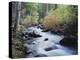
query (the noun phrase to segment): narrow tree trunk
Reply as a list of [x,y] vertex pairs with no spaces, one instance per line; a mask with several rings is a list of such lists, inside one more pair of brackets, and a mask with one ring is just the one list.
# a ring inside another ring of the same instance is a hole
[[17,23],[17,27],[20,23],[21,15],[21,2],[18,2],[18,12]]
[[46,6],[46,15],[48,15],[48,3]]
[[[16,31],[18,27],[20,20],[21,14],[21,10],[20,12],[21,8],[21,2],[13,2],[12,5],[12,31],[13,29],[12,34],[12,42],[15,43]],[[14,44],[13,47],[12,52],[13,56],[11,56],[15,58],[16,55],[15,46]]]

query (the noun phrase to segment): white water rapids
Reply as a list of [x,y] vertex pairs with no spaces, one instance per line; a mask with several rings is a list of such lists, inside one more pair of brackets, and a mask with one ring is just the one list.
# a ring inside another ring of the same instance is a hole
[[[65,37],[63,35],[59,35],[53,34],[49,32],[42,32],[42,29],[35,27],[29,27],[31,28],[27,28],[30,30],[30,29],[35,31],[40,35],[43,37],[33,38],[32,39],[27,41],[27,39],[25,44],[23,45],[28,48],[28,51],[26,51],[31,53],[27,54],[27,56],[25,57],[30,57],[41,56],[42,54],[43,58],[45,56],[61,56],[68,55],[72,55],[72,54],[74,51],[69,48],[63,46],[59,44],[59,41],[63,39]],[[47,48],[50,48],[50,50],[47,50]],[[29,42],[30,42],[30,44],[26,43]],[[45,42],[46,37],[47,39]],[[25,30],[27,31],[27,29]]]

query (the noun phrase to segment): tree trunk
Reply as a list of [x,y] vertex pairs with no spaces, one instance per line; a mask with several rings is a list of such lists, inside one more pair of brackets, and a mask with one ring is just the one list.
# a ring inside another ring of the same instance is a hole
[[46,4],[46,15],[48,15],[48,4]]

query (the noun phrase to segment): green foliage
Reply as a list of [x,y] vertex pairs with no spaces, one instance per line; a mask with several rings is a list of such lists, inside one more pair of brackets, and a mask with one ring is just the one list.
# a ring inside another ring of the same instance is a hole
[[[20,12],[21,13],[20,16],[21,14],[20,22],[16,28],[15,26],[16,30],[16,34],[13,30],[13,35],[12,40],[13,38],[12,42],[13,40],[12,44],[13,43],[12,45],[13,49],[12,47],[13,52],[11,53],[13,53],[13,57],[16,58],[20,58],[25,56],[25,52],[26,48],[22,45],[25,44],[22,42],[24,42],[22,38],[21,34],[24,29],[39,23],[42,23],[44,25],[45,29],[56,30],[61,30],[62,28],[62,32],[71,34],[72,35],[78,36],[77,35],[77,31],[78,25],[77,27],[78,21],[78,7],[74,5],[59,5],[53,4],[55,5],[51,4],[41,4],[37,3],[39,4],[35,3],[24,3],[23,7]],[[16,18],[15,11],[12,13],[15,13],[13,19],[16,19],[17,20],[18,17],[17,15],[17,18]],[[16,11],[17,13],[17,10],[18,9],[14,8]],[[17,22],[17,21],[13,23],[16,23],[17,25]],[[14,52],[15,50],[16,52],[16,53]]]
[[22,25],[18,25],[17,30],[16,28],[16,32],[13,31],[12,38],[12,58],[21,58],[25,57],[26,49],[24,46],[24,42],[22,38],[22,32],[24,28]]
[[37,15],[39,15],[38,12],[38,4],[32,3],[24,3],[24,9],[22,9],[22,11],[23,15],[21,16],[25,17],[21,19],[21,25],[25,26],[23,27],[28,27],[38,23],[39,16]]
[[[45,16],[43,24],[46,28],[51,29],[56,27],[56,29],[60,29],[58,28],[62,29],[59,27],[63,27],[62,30],[63,28],[65,32],[68,33],[72,34],[73,35],[77,34],[77,25],[78,19],[77,21],[78,17],[77,15],[78,7],[74,5],[58,5],[56,9],[54,10],[51,9],[49,12],[48,16]],[[73,30],[72,31],[72,29],[73,29]]]
[[38,4],[32,3],[25,3],[26,12],[28,12],[32,14],[33,12],[38,11]]

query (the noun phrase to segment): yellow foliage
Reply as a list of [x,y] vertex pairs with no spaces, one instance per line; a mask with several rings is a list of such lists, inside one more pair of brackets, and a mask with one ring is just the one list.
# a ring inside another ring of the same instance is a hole
[[76,20],[77,17],[76,16],[74,13],[77,13],[73,11],[75,9],[71,7],[66,5],[59,5],[58,8],[57,8],[54,10],[50,10],[48,16],[45,16],[44,19],[43,26],[44,24],[45,28],[49,29],[53,29],[61,27],[60,26],[60,25],[69,24],[73,23],[73,20]]
[[58,19],[59,21],[59,17],[55,15],[51,15],[53,16],[46,16],[44,19],[43,25],[48,29],[53,29],[51,28],[56,29],[54,28],[58,27],[59,23]]
[[31,16],[27,16],[26,18],[22,20],[22,25],[24,25],[26,27],[31,25]]

